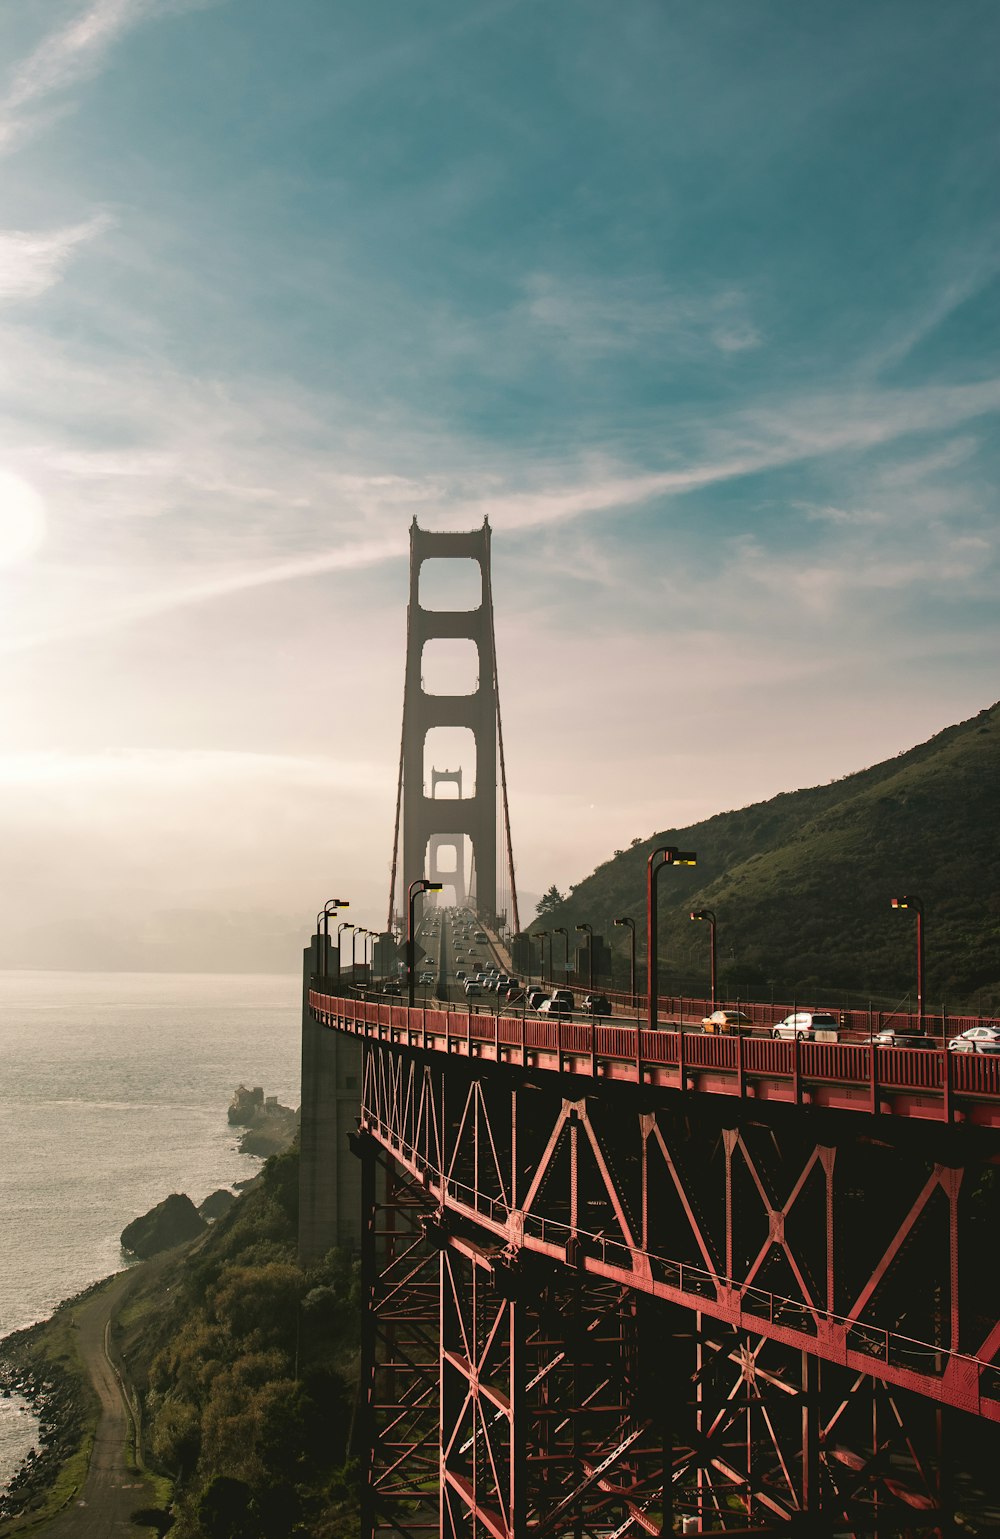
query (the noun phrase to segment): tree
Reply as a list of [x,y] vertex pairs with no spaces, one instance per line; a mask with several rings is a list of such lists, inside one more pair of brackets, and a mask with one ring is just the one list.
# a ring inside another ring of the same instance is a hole
[[256,1539],[260,1532],[253,1510],[252,1490],[245,1482],[225,1476],[217,1476],[205,1489],[198,1506],[198,1519],[205,1533],[213,1539]]
[[543,895],[537,905],[537,918],[556,912],[567,900],[559,891],[554,883]]

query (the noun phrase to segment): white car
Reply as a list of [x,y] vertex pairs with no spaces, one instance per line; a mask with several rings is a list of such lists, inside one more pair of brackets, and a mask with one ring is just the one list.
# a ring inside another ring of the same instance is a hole
[[1000,1031],[993,1027],[977,1026],[962,1033],[948,1042],[948,1050],[960,1052],[980,1052],[992,1054],[1000,1051]]
[[828,1032],[837,1033],[839,1026],[838,1018],[830,1012],[799,1011],[788,1016],[784,1020],[772,1027],[772,1038],[791,1040],[796,1038],[805,1039],[814,1037],[817,1032],[822,1032],[824,1036]]

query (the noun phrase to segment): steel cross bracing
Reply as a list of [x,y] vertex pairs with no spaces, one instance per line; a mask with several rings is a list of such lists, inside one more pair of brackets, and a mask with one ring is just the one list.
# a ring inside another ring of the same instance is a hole
[[[583,1534],[593,1539],[671,1533],[683,1517],[698,1521],[700,1531],[870,1535],[950,1531],[942,1410],[932,1401],[763,1337],[642,1295],[632,1288],[523,1249],[498,1248],[392,1159],[374,1137],[362,1134],[357,1143],[368,1170],[383,1164],[385,1198],[371,1205],[366,1267],[371,1321],[364,1371],[365,1399],[358,1446],[368,1474],[364,1534],[414,1536],[437,1529],[448,1537]],[[968,1454],[970,1417],[952,1431]]]
[[751,1102],[506,1067],[370,1039],[366,1044],[359,1146],[393,1173],[377,1211],[369,1179],[367,1428],[363,1446],[374,1450],[365,1534],[438,1528],[450,1535],[667,1533],[685,1515],[730,1531],[876,1534],[942,1530],[951,1499],[942,1440],[948,1432],[964,1451],[995,1433],[1000,1414],[1000,1337],[988,1243],[998,1220],[991,1133],[970,1124],[932,1124]]

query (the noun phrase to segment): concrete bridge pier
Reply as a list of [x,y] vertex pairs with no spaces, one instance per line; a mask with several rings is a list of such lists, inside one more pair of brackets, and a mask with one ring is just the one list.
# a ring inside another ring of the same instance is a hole
[[301,1063],[299,1260],[305,1266],[318,1263],[334,1246],[356,1252],[360,1250],[362,1218],[360,1161],[350,1152],[349,1136],[355,1132],[360,1108],[363,1045],[360,1041],[321,1026],[310,1013],[308,997],[314,978],[325,969],[324,987],[332,987],[337,961],[328,945],[327,955],[321,958],[322,937],[313,936],[303,955]]

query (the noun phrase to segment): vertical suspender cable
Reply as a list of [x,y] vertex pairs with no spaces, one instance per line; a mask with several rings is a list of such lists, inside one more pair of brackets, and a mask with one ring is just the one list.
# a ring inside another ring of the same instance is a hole
[[[395,900],[403,785],[405,736],[406,731],[407,679],[404,675],[404,694],[401,733],[393,850],[388,908],[387,931],[392,933],[395,913]],[[407,640],[406,655],[409,660],[410,628],[410,610],[408,604],[407,613]]]
[[488,569],[487,574],[491,635],[494,693],[497,706],[497,725],[504,827],[513,924],[512,933],[517,934],[520,930],[512,850],[500,704],[499,697],[491,571]]

